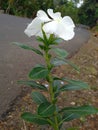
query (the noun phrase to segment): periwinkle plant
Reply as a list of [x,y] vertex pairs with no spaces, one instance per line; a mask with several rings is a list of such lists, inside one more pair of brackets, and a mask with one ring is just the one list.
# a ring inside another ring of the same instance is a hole
[[[97,109],[90,105],[84,105],[80,106],[68,107],[60,108],[57,104],[60,93],[64,92],[65,91],[86,89],[90,89],[89,88],[88,84],[83,82],[79,80],[76,80],[70,79],[66,77],[61,78],[57,77],[52,74],[52,70],[57,66],[68,64],[73,67],[76,71],[79,71],[78,67],[72,63],[67,59],[68,53],[63,49],[56,48],[52,47],[58,45],[58,43],[59,39],[68,40],[72,39],[75,36],[74,29],[75,26],[72,20],[69,16],[61,17],[61,13],[59,12],[53,13],[53,9],[49,9],[47,10],[48,14],[48,16],[44,11],[40,10],[37,12],[37,16],[28,26],[25,31],[26,34],[30,37],[34,35],[35,35],[37,39],[41,44],[39,44],[39,48],[35,48],[19,43],[14,43],[22,48],[33,51],[34,52],[44,58],[45,62],[45,65],[40,65],[42,64],[36,65],[30,72],[28,77],[32,80],[26,81],[19,81],[19,83],[24,84],[31,87],[36,90],[31,93],[33,99],[37,105],[37,108],[36,113],[24,112],[21,116],[23,119],[29,122],[34,123],[41,125],[49,125],[55,130],[61,130],[63,123],[66,122],[71,121],[77,118],[91,114],[95,114],[98,113],[98,109]],[[48,83],[48,88],[45,86],[36,82],[38,81],[37,80],[45,79]],[[49,94],[49,98],[48,99],[40,92],[44,91]],[[53,51],[56,55],[55,59],[50,51],[51,52]],[[63,82],[66,81],[66,84],[61,84],[61,82]]]

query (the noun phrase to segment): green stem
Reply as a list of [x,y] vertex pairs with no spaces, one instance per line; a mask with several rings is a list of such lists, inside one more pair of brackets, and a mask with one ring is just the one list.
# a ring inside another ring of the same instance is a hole
[[53,83],[53,79],[51,73],[51,65],[49,56],[48,51],[45,51],[45,58],[47,67],[49,72],[48,75],[48,81],[49,85],[50,99],[52,104],[54,102],[54,98],[53,85],[52,87]]
[[[48,51],[45,51],[45,59],[48,70],[49,71],[48,76],[49,90],[51,103],[55,105],[56,107],[55,96],[54,98],[53,84],[53,78],[51,72],[51,65],[50,61],[51,59],[49,55]],[[57,116],[57,112],[55,109],[54,116],[55,123],[54,126],[54,130],[59,130],[59,125]]]
[[59,130],[59,125],[57,117],[57,113],[56,110],[54,114],[55,124],[55,130]]

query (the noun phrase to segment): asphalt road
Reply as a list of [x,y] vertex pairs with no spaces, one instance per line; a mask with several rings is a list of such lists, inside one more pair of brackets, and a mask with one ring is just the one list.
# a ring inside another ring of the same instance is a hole
[[[24,34],[24,30],[31,21],[31,20],[26,18],[22,18],[14,16],[4,14],[0,14],[0,119],[4,116],[6,112],[10,107],[11,104],[21,92],[22,90],[20,86],[18,85],[17,84],[17,80],[26,79],[27,79],[27,74],[36,63],[42,63],[44,62],[40,57],[29,51],[24,50],[18,47],[11,44],[9,43],[16,42],[20,42],[37,47],[38,45],[34,37],[30,38],[29,38]],[[72,55],[79,50],[79,49],[83,44],[87,42],[90,36],[90,32],[86,29],[78,27],[75,30],[76,34],[74,38],[70,41],[61,43],[59,46],[64,49],[64,48]]]

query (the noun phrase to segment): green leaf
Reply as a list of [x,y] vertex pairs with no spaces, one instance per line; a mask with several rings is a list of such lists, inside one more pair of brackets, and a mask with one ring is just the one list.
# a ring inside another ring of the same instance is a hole
[[68,56],[68,52],[63,49],[57,48],[53,48],[53,50],[57,55],[58,57],[63,59],[67,57]]
[[44,39],[42,37],[38,36],[35,38],[40,42],[44,43]]
[[46,46],[42,45],[39,45],[40,49],[42,50],[46,50]]
[[38,105],[44,103],[44,102],[48,102],[45,96],[39,92],[35,92],[37,91],[31,93],[32,98]]
[[62,65],[67,64],[66,62],[60,59],[54,58],[53,60],[52,58],[51,64],[55,65],[53,66],[58,66]]
[[50,34],[50,37],[48,39],[48,44],[50,45],[54,44],[54,40],[55,40],[54,34]]
[[51,34],[48,40],[49,41],[48,44],[51,45],[56,45],[61,42],[61,39],[54,36],[54,34]]
[[59,94],[60,91],[59,90],[61,86],[62,85],[60,80],[54,80],[53,83],[53,87],[54,95],[55,99]]
[[97,114],[98,113],[98,109],[97,109],[94,107],[90,105],[83,105],[85,106],[73,107],[66,107],[60,110],[60,112],[64,112],[70,115],[73,114],[79,116],[79,117],[88,115],[93,114]]
[[18,81],[19,84],[23,84],[31,87],[35,89],[38,89],[47,91],[47,88],[43,85],[39,84],[32,80],[28,81]]
[[70,113],[72,114],[68,113],[64,113],[63,115],[62,122],[66,122],[71,121],[75,119],[80,118],[80,115],[79,115],[75,113]]
[[[72,80],[67,78],[64,78],[62,79],[69,83],[69,85],[68,83],[70,91],[71,89],[75,90],[76,89],[90,89],[89,85],[86,83],[82,81],[78,80]],[[67,88],[68,90],[68,86],[65,85],[66,87],[60,89],[62,90]]]
[[54,80],[53,82],[53,86],[58,88],[59,89],[60,88],[62,84],[61,85],[61,80]]
[[78,86],[78,84],[76,85],[71,84],[67,84],[63,86],[60,88],[60,91],[66,91],[73,90],[71,91],[75,90],[88,89],[88,87],[83,85],[84,86]]
[[40,106],[38,108],[38,114],[44,117],[47,117],[53,115],[56,108],[55,109],[55,105],[51,104],[47,102],[48,103],[44,103],[40,104]]
[[41,125],[49,124],[49,123],[46,118],[43,118],[38,115],[30,113],[31,112],[26,112],[22,114],[21,117],[23,119],[26,121],[33,123],[35,123]]
[[80,130],[80,128],[78,127],[71,127],[66,130]]
[[66,59],[64,61],[72,67],[77,71],[79,72],[80,71],[79,67],[75,65],[75,64],[70,61]]
[[48,73],[48,69],[41,65],[37,65],[37,66],[33,68],[29,74],[29,77],[32,79],[45,79],[47,77]]
[[24,49],[33,51],[34,52],[37,54],[41,55],[42,57],[43,55],[43,53],[39,50],[35,48],[31,47],[27,45],[21,44],[23,43],[14,42],[12,43]]
[[64,41],[60,38],[55,38],[54,42],[56,43],[54,44],[58,44]]
[[44,41],[44,44],[48,45],[48,41],[47,36],[43,29],[42,30],[43,37]]

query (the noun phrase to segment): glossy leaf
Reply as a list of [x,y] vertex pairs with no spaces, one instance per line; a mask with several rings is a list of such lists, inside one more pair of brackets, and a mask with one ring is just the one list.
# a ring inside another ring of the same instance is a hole
[[79,85],[77,84],[75,85],[71,84],[67,84],[65,85],[60,88],[60,91],[64,91],[75,90],[88,89],[88,87],[84,85],[80,85],[79,83]]
[[64,113],[63,116],[62,121],[65,122],[72,121],[72,120],[82,117],[78,114],[74,113],[68,114],[70,113]]
[[33,123],[35,123],[41,125],[49,124],[49,122],[45,119],[47,118],[43,118],[38,115],[30,113],[31,112],[26,112],[22,114],[21,117],[23,119],[26,121]]
[[58,57],[63,59],[67,57],[68,56],[68,52],[63,49],[58,48],[54,48],[53,50],[57,55]]
[[54,59],[53,58],[51,62],[54,66],[58,66],[62,65],[67,64],[65,61],[60,59],[55,58]]
[[31,93],[32,98],[37,104],[41,104],[45,102],[45,103],[48,102],[45,96],[39,92],[36,91]]
[[37,54],[42,55],[43,57],[43,53],[39,50],[37,49],[24,44],[16,42],[14,42],[12,43],[24,49],[33,51],[34,52]]
[[45,79],[47,77],[48,73],[48,69],[41,65],[37,65],[37,66],[33,68],[29,74],[29,77],[32,79]]
[[65,112],[70,115],[72,114],[82,117],[80,116],[84,116],[92,114],[97,114],[98,113],[98,109],[97,109],[94,107],[90,105],[83,105],[85,106],[71,107],[67,107],[63,108],[60,112]]
[[[81,88],[80,89],[89,89],[90,88],[88,84],[84,82],[79,80],[72,80],[73,79],[63,78],[63,80],[64,80],[69,83],[69,86],[71,90],[71,87],[72,87],[73,90]],[[68,89],[68,86],[67,86],[67,89]],[[71,86],[71,85],[73,85]],[[73,86],[73,87],[72,86]],[[61,89],[62,89],[62,88]],[[66,88],[65,89],[66,89]]]
[[38,83],[32,80],[28,81],[18,81],[19,84],[23,84],[31,87],[35,89],[38,89],[47,91],[47,88],[45,86]]
[[55,98],[58,96],[60,91],[59,90],[61,86],[62,85],[60,80],[54,80],[53,83],[53,89]]
[[38,109],[38,114],[44,117],[46,117],[52,115],[53,115],[53,114],[55,110],[55,106],[54,105],[47,102],[48,103],[44,103],[40,104],[39,108]]

